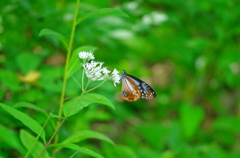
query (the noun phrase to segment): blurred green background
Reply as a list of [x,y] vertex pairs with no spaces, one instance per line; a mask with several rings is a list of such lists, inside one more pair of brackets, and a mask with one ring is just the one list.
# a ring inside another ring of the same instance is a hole
[[[140,78],[148,83],[154,88],[157,94],[157,98],[151,101],[141,100],[134,102],[126,102],[121,99],[121,84],[116,87],[109,81],[95,91],[111,100],[116,107],[116,111],[101,105],[92,105],[84,109],[80,113],[69,118],[61,129],[60,134],[60,141],[74,133],[87,129],[92,130],[105,134],[115,142],[116,146],[96,140],[85,140],[78,145],[85,146],[101,154],[107,158],[227,158],[240,158],[240,95],[239,91],[240,83],[240,55],[239,51],[240,33],[240,2],[232,0],[183,0],[135,0],[131,1],[125,0],[86,0],[81,2],[79,15],[101,8],[117,8],[128,14],[130,18],[120,17],[101,17],[85,20],[77,26],[74,42],[74,48],[84,45],[90,45],[98,48],[95,53],[96,60],[105,62],[109,69],[117,68],[120,72],[121,70],[117,62],[130,74]],[[33,103],[47,111],[48,113],[58,105],[60,98],[64,66],[66,55],[65,48],[55,36],[39,36],[39,32],[45,28],[53,30],[69,37],[75,8],[75,1],[71,0],[32,1],[28,0],[2,0],[0,6],[0,101],[10,106],[22,101]],[[19,139],[19,130],[25,128],[23,124],[0,108],[1,119],[0,124],[0,157],[21,157],[26,151]],[[78,97],[81,91],[71,77],[67,85],[67,97]],[[36,120],[42,125],[47,117],[33,110],[22,108],[21,110]],[[57,157],[68,157],[74,152],[70,150],[64,150],[59,153]],[[53,131],[52,127],[46,127],[47,139],[49,139]],[[82,74],[78,72],[73,76],[80,81]],[[81,157],[89,157],[83,154],[77,154]]]

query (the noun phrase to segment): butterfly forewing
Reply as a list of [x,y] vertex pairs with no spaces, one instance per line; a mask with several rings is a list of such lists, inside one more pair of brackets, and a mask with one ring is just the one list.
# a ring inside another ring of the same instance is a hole
[[136,101],[141,98],[144,99],[150,100],[155,98],[156,97],[156,93],[155,92],[148,84],[141,80],[133,76],[126,74],[126,73],[124,70],[122,77],[122,96],[125,100],[130,101]]
[[131,78],[127,76],[125,76],[122,81],[123,82],[122,85],[122,95],[123,99],[127,100],[128,101],[136,101],[140,98],[141,94],[140,90],[139,90],[137,85],[136,84],[132,79],[131,81]]

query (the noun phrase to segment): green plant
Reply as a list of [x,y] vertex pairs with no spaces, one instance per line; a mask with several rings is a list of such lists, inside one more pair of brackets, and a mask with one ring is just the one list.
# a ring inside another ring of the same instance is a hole
[[[92,156],[101,158],[101,155],[89,149],[73,144],[73,142],[79,141],[83,139],[90,138],[95,138],[109,142],[112,144],[114,144],[110,139],[103,135],[99,133],[91,131],[83,131],[72,136],[60,143],[58,141],[58,132],[60,128],[63,124],[67,118],[77,113],[85,107],[92,103],[98,103],[105,104],[114,110],[114,105],[105,97],[99,94],[91,93],[90,92],[102,85],[106,80],[112,80],[114,84],[119,83],[120,78],[118,70],[114,70],[110,75],[110,71],[106,68],[102,67],[103,63],[93,61],[94,57],[92,53],[97,48],[90,46],[83,46],[79,47],[72,52],[73,43],[75,32],[76,27],[78,23],[89,18],[97,17],[102,16],[128,16],[119,10],[109,8],[97,10],[86,14],[78,18],[79,6],[80,0],[77,0],[75,13],[72,26],[71,35],[69,40],[61,34],[54,31],[48,29],[44,29],[40,32],[40,36],[45,35],[55,35],[62,42],[65,47],[67,51],[67,56],[65,64],[65,68],[63,78],[63,82],[61,96],[59,107],[58,116],[52,113],[48,114],[43,110],[34,105],[28,103],[24,103],[18,104],[14,107],[25,107],[37,110],[43,113],[48,116],[43,126],[39,124],[33,119],[27,115],[14,108],[1,103],[0,106],[10,114],[23,123],[27,127],[33,131],[38,136],[36,137],[33,136],[25,130],[21,130],[20,137],[24,145],[28,150],[25,156],[26,158],[30,156],[37,157],[50,157],[48,152],[45,151],[49,146],[54,147],[53,153],[53,157],[56,157],[56,152],[63,148],[69,148]],[[75,80],[77,85],[82,89],[81,95],[73,99],[71,99],[65,102],[65,96],[67,84],[67,80],[72,77]],[[50,139],[46,142],[46,134],[44,128],[48,125],[48,121],[53,118],[57,118],[57,122],[55,126],[55,121],[53,121],[53,128],[55,129]],[[83,65],[82,76],[82,80],[80,84],[72,75]],[[102,82],[96,86],[92,88],[88,88],[89,84],[94,81],[98,81],[102,79]],[[88,81],[85,84],[85,73],[86,73]],[[77,53],[78,52],[79,56],[83,61],[82,63],[78,58]],[[28,72],[28,67],[23,67],[27,70],[24,72]],[[54,144],[50,145],[53,139],[54,139]],[[19,62],[23,61],[20,58]],[[35,61],[33,64],[37,64]],[[61,115],[64,113],[64,116]],[[41,141],[38,139],[41,138]]]
[[[108,158],[176,158],[194,157],[199,158],[223,158],[227,157],[240,158],[239,143],[239,91],[240,87],[239,80],[239,23],[239,1],[215,0],[211,1],[207,0],[196,1],[156,0],[145,1],[137,0],[128,1],[98,0],[89,0],[81,1],[79,8],[78,17],[88,17],[104,8],[117,8],[128,14],[130,18],[122,16],[106,16],[85,18],[78,23],[75,30],[72,51],[69,64],[69,72],[64,100],[64,106],[71,102],[72,106],[81,94],[82,62],[77,56],[78,51],[93,51],[97,60],[102,61],[112,70],[116,67],[116,62],[122,65],[128,73],[138,77],[150,84],[157,93],[157,98],[151,101],[140,100],[136,102],[126,102],[121,99],[121,86],[112,86],[112,82],[106,82],[101,86],[94,90],[94,94],[102,94],[117,110],[113,110],[107,106],[97,106],[104,103],[94,103],[82,110],[76,110],[77,114],[65,118],[64,111],[70,110],[63,108],[63,116],[59,117],[58,112],[63,82],[63,77],[73,19],[73,13],[76,7],[75,0],[63,1],[56,0],[46,1],[12,0],[6,1],[2,0],[0,4],[0,100],[1,104],[0,111],[0,157],[23,157],[31,147],[36,138],[47,120],[49,120],[35,145],[41,147],[33,149],[29,157],[38,157],[45,145],[43,140],[44,134],[47,142],[55,130],[58,119],[66,119],[64,123],[59,131],[58,144],[65,142],[69,144],[67,139],[81,147],[87,148]],[[74,145],[58,150],[58,147],[50,145],[45,154],[52,155],[55,149],[57,158],[64,158],[69,156],[88,158],[85,150],[77,152],[68,148],[78,148]],[[29,128],[25,126],[35,121],[19,121],[14,117],[21,118],[26,116],[33,119],[39,124]],[[115,142],[115,146],[109,142],[96,139],[99,135],[93,135],[102,133]],[[89,89],[93,88],[101,83],[101,81],[95,81],[88,85]],[[106,9],[110,11],[115,12],[115,9]],[[83,84],[87,85],[86,77]],[[98,14],[104,15],[104,11]],[[39,31],[43,36],[39,37]],[[20,113],[10,114],[16,111]],[[88,97],[86,93],[83,97]]]

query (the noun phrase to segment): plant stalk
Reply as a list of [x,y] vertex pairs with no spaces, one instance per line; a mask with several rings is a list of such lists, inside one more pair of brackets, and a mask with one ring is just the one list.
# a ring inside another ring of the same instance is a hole
[[88,93],[88,92],[93,90],[99,87],[108,80],[104,80],[104,81],[100,83],[100,84],[95,87],[84,92],[84,93]]
[[47,119],[44,124],[40,132],[35,139],[29,150],[28,149],[27,153],[24,158],[28,158],[29,156],[32,152],[34,148],[35,146],[36,148],[36,144],[39,138],[42,134],[44,130],[44,129],[48,122],[50,118],[51,114],[49,114]]
[[[50,139],[45,146],[38,158],[41,158],[48,147],[55,136],[58,132],[60,128],[65,121],[67,119],[62,119],[59,124],[59,126],[58,124],[55,130]],[[65,117],[67,118],[71,113],[72,111],[80,100],[84,94],[83,92],[79,97],[77,101],[75,103],[67,113]],[[56,148],[55,149],[57,152]]]
[[[60,105],[58,113],[58,117],[59,116],[61,117],[62,115],[64,104],[65,91],[66,91],[67,80],[68,76],[67,76],[69,64],[69,62],[71,55],[73,43],[77,21],[78,10],[79,8],[80,0],[77,0],[76,5],[74,16],[72,28],[71,33],[69,44],[67,52],[67,56],[66,61],[64,73],[63,83],[61,97],[60,101]],[[57,143],[58,141],[59,136],[57,132],[56,135],[54,139],[54,143]],[[58,119],[57,126],[55,126],[60,128],[61,124],[61,119]],[[56,147],[53,151],[53,158],[55,157],[56,153]]]

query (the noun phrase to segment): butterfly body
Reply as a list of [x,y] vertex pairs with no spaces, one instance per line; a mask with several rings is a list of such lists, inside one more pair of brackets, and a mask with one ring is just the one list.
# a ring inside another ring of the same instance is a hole
[[145,82],[133,76],[126,73],[126,71],[123,71],[122,78],[122,98],[128,101],[134,102],[135,101],[139,100],[140,98],[150,100],[156,98],[156,94],[154,90]]

